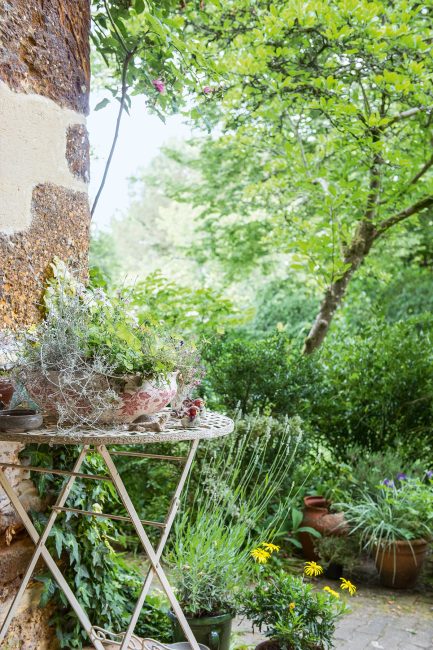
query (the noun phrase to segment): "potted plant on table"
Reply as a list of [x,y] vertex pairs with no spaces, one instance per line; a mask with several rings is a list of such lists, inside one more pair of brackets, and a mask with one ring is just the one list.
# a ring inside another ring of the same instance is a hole
[[425,478],[411,478],[402,473],[398,475],[395,481],[387,479],[378,487],[376,496],[366,493],[355,502],[341,503],[337,506],[342,509],[351,528],[351,533],[359,536],[361,546],[372,553],[383,585],[396,588],[409,588],[415,584],[427,554],[429,544],[433,536],[433,484],[431,472],[426,472]]
[[128,307],[128,297],[119,293],[109,298],[102,289],[85,287],[60,260],[53,264],[54,276],[48,283],[44,298],[45,316],[41,323],[21,334],[20,356],[17,365],[18,377],[34,400],[41,405],[45,413],[57,417],[60,423],[91,425],[131,422],[140,416],[158,412],[172,400],[177,391],[177,377],[181,374],[190,379],[197,364],[197,353],[182,341],[172,337],[150,322],[138,323]]
[[[305,581],[304,577],[289,574],[283,570],[273,571],[266,568],[261,571],[254,585],[244,590],[241,596],[241,614],[245,615],[268,639],[257,646],[255,650],[326,650],[333,647],[333,638],[337,621],[348,611],[346,604],[341,600],[338,592],[326,586],[320,591],[315,590],[313,585]],[[305,574],[309,576],[318,576],[324,571],[321,567],[313,561],[305,564]],[[356,590],[353,584],[343,579],[341,585],[341,589],[346,589],[352,595]]]

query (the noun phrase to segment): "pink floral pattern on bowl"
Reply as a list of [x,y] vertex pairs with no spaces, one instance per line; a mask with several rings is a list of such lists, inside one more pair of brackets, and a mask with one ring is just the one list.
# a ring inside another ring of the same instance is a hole
[[[77,421],[84,417],[95,424],[114,424],[131,423],[137,418],[144,415],[153,415],[167,406],[174,398],[177,392],[177,372],[173,372],[166,379],[156,381],[146,380],[138,385],[136,376],[125,380],[120,387],[111,386],[117,394],[117,398],[113,407],[104,412],[92,414],[94,408],[91,399],[84,398],[73,390],[60,389],[57,373],[52,373],[50,379],[38,377],[26,386],[30,396],[43,410],[45,415],[54,417],[59,416],[59,407],[66,400],[73,404],[73,410],[77,415]],[[101,388],[106,390],[108,386],[107,380],[103,380]]]
[[125,388],[125,392],[120,395],[123,403],[118,409],[116,413],[116,421],[127,422],[131,422],[143,415],[153,415],[167,406],[173,399],[177,392],[177,388],[176,373],[174,373],[165,381],[161,381],[158,385],[146,380],[140,387]]

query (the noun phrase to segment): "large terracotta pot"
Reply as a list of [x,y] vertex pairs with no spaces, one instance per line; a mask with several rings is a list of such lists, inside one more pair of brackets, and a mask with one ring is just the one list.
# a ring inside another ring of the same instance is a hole
[[[48,378],[36,377],[26,383],[26,387],[33,400],[41,406],[45,416],[58,417],[64,403],[67,402],[69,406],[67,412],[71,423],[75,422],[80,423],[83,419],[100,424],[111,424],[130,423],[139,417],[145,415],[153,415],[167,406],[177,394],[177,373],[171,373],[166,379],[155,382],[148,380],[144,381],[136,376],[126,377],[122,380],[112,381],[103,376],[96,377],[89,391],[89,397],[85,392],[81,393],[81,387],[79,377],[75,381],[76,387],[69,385],[66,389],[59,378],[59,373],[52,372]],[[102,393],[109,390],[113,392],[113,407],[97,413],[91,396],[99,391]]]
[[415,585],[428,551],[428,542],[422,539],[417,540],[407,541],[398,541],[388,546],[376,549],[375,556],[376,567],[379,573],[381,583],[385,586],[397,589],[402,589],[409,588]]
[[[14,391],[14,387],[12,383],[8,379],[4,377],[0,377],[0,401],[3,405],[3,408],[8,408],[10,404]],[[2,407],[0,403],[0,409]]]
[[[308,496],[304,498],[303,520],[300,527],[309,527],[314,529],[324,536],[340,536],[347,535],[348,529],[343,513],[330,513],[329,508],[331,504],[328,500],[321,496]],[[315,539],[309,532],[301,532],[299,535],[302,546],[303,554],[306,559],[317,561],[319,558],[314,549],[314,543]]]
[[[230,644],[231,630],[233,618],[232,614],[222,614],[222,615],[194,618],[186,618],[196,639],[199,644],[203,644],[212,650],[230,650]],[[178,620],[174,613],[169,612],[169,617],[172,623],[173,635],[174,642],[186,641],[185,636]]]

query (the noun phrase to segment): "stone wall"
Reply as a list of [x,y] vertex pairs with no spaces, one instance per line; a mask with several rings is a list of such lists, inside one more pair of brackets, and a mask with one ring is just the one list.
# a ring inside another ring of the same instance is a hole
[[[38,320],[42,290],[52,259],[57,256],[81,268],[87,262],[90,215],[87,193],[89,174],[89,149],[85,120],[88,109],[90,72],[89,57],[90,0],[9,0],[0,4],[0,329],[29,325]],[[25,535],[4,494],[0,488],[0,621],[13,595],[31,554],[32,544]],[[25,650],[56,648],[56,643],[47,627],[50,612],[37,608],[39,585],[33,583],[5,644],[6,648]],[[26,509],[41,506],[36,491],[27,474],[21,471],[7,470]],[[0,458],[9,462],[17,462],[20,445],[0,443]]]

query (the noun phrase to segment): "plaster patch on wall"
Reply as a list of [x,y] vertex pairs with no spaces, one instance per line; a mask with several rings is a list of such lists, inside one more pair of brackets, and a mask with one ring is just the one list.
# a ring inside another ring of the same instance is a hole
[[28,229],[31,223],[31,206],[33,189],[38,185],[50,183],[75,191],[87,192],[87,184],[71,172],[66,159],[66,141],[68,129],[73,124],[85,124],[85,116],[72,110],[59,107],[54,101],[38,95],[13,92],[4,82],[0,83],[0,233],[11,234]]

